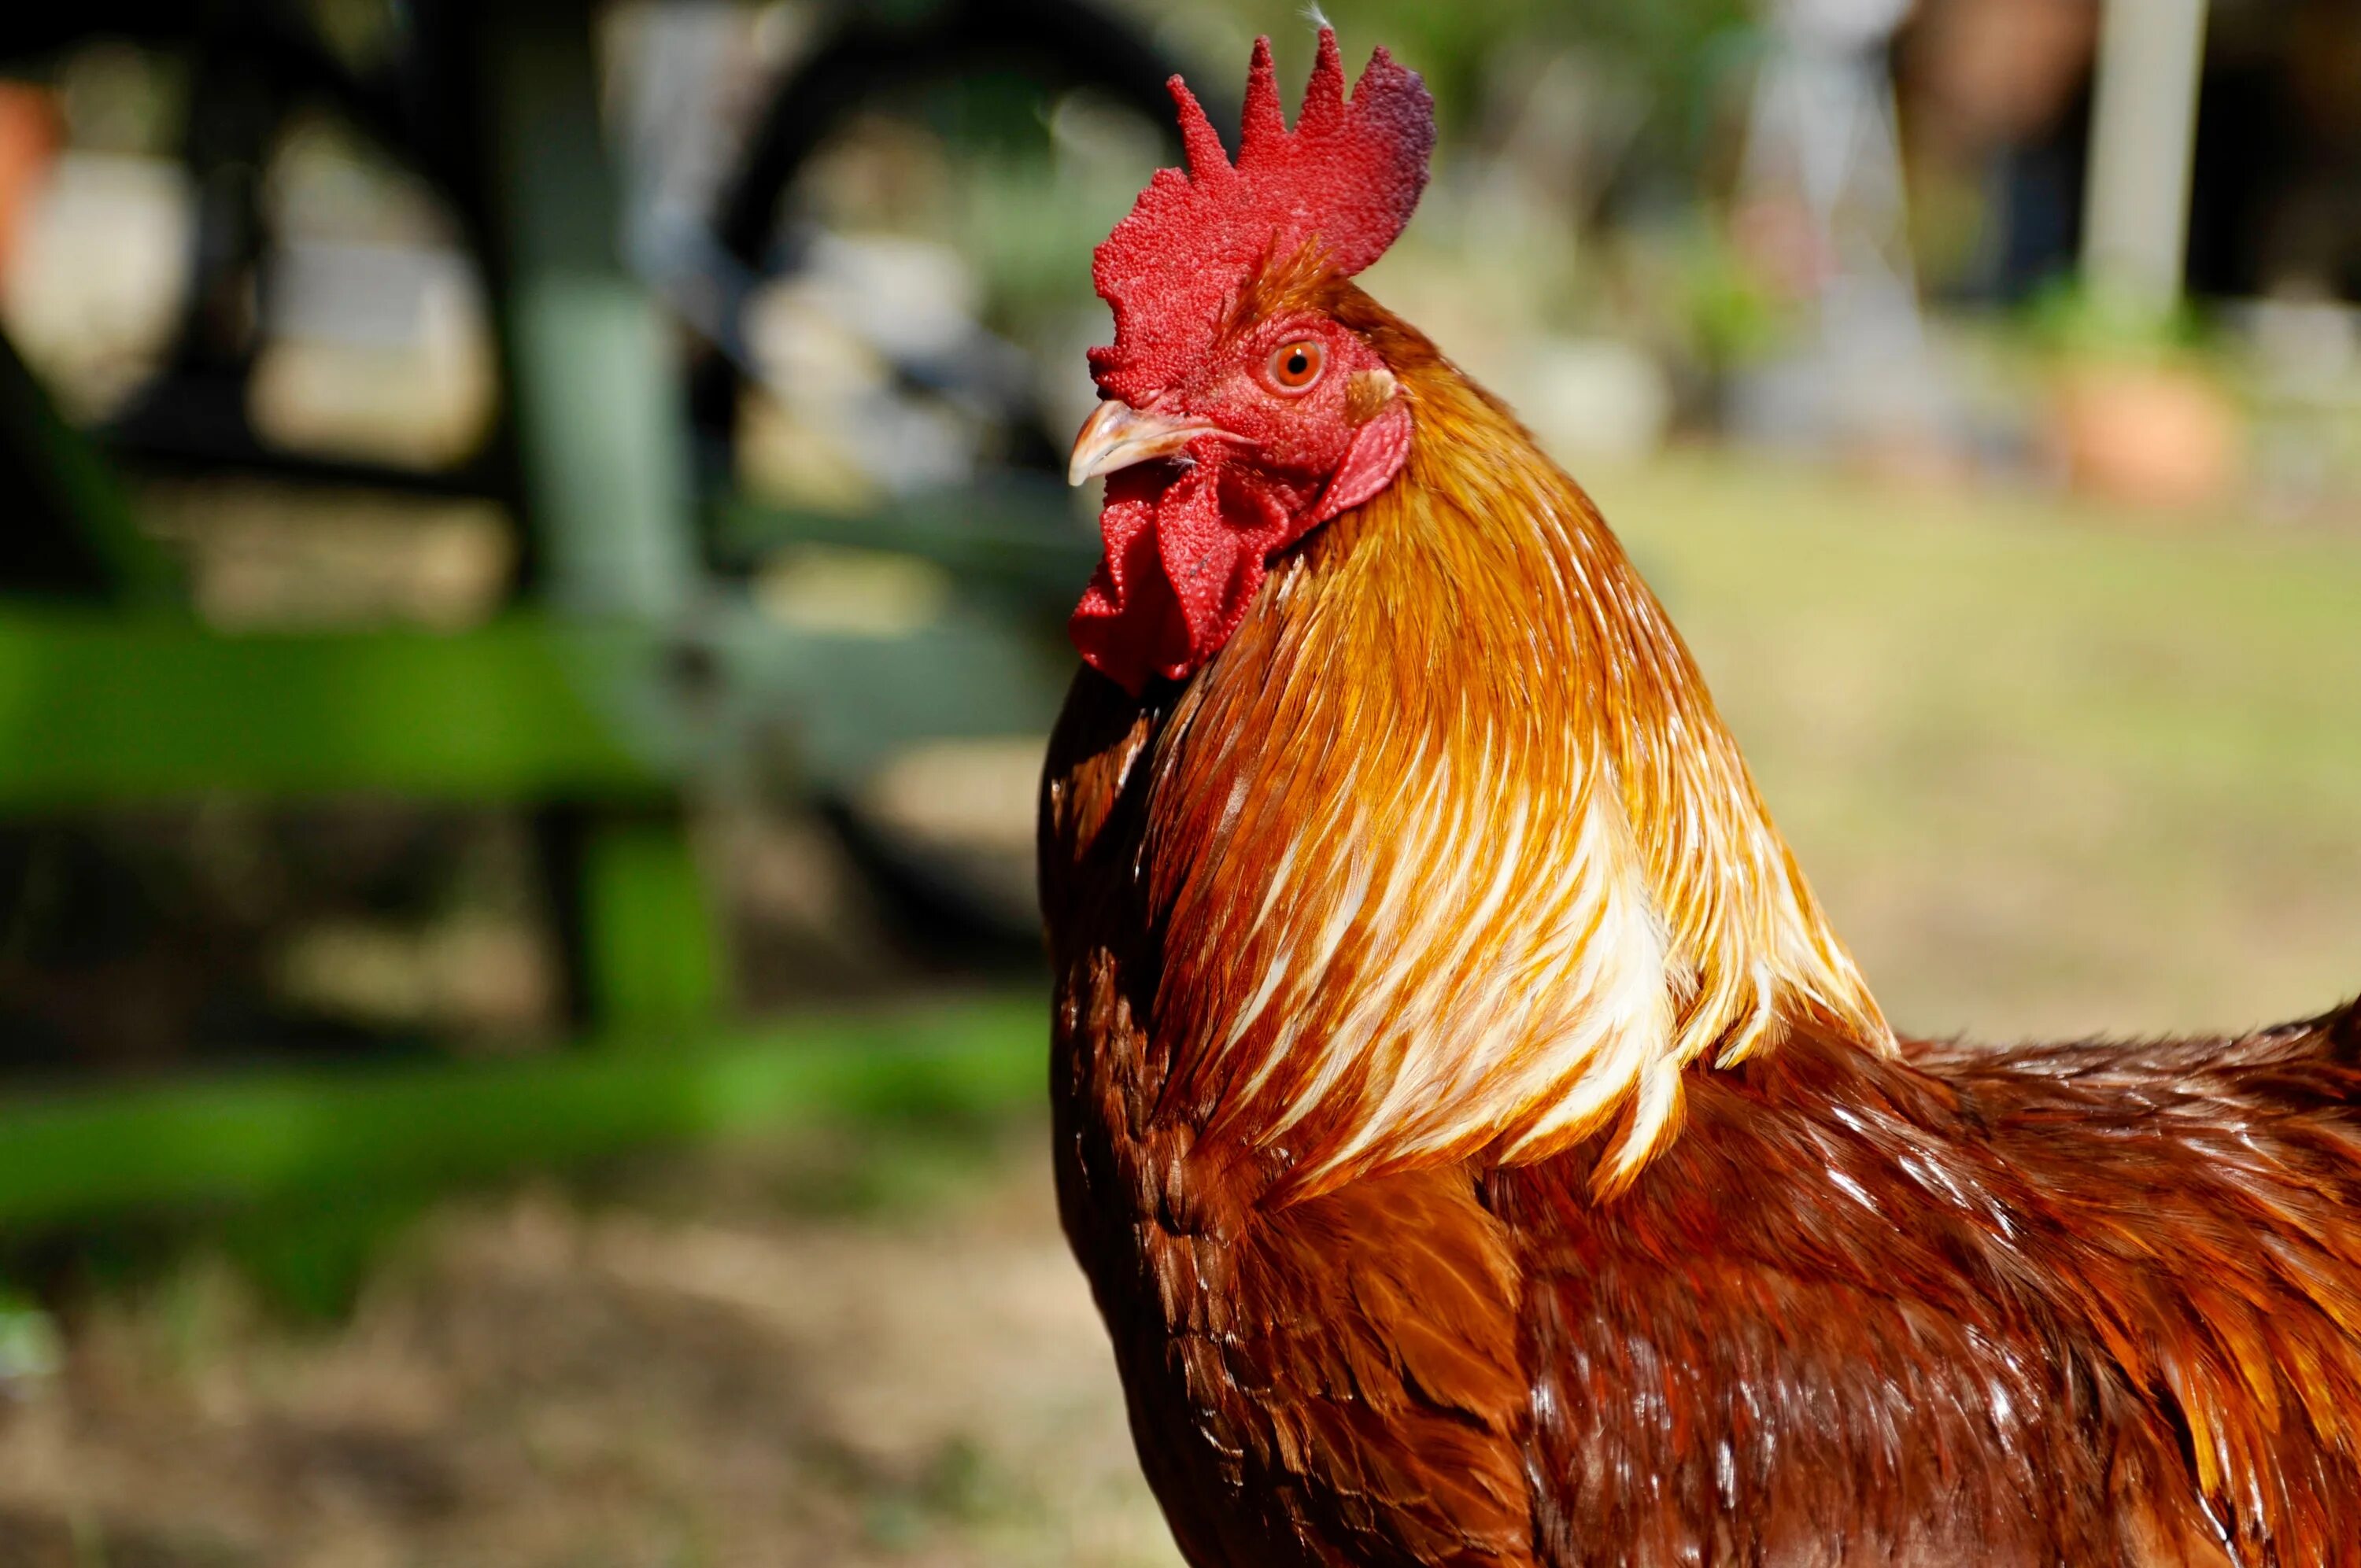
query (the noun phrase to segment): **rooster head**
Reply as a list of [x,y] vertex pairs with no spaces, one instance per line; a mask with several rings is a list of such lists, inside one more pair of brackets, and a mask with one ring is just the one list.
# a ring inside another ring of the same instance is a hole
[[1377,49],[1348,100],[1334,33],[1324,27],[1297,126],[1288,129],[1277,94],[1268,38],[1254,47],[1237,161],[1231,162],[1199,104],[1178,76],[1172,79],[1188,170],[1161,170],[1094,255],[1093,283],[1115,312],[1115,342],[1089,355],[1103,400],[1077,437],[1069,475],[1074,484],[1107,475],[1102,561],[1070,627],[1084,660],[1136,695],[1154,677],[1185,678],[1216,653],[1243,620],[1273,554],[1386,488],[1408,457],[1412,426],[1408,400],[1378,350],[1323,302],[1389,247],[1408,222],[1424,184],[1434,136],[1432,100],[1419,77]]

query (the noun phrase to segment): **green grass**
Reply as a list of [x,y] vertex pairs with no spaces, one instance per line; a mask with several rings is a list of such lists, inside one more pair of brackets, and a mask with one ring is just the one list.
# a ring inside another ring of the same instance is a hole
[[1735,460],[1688,458],[1587,477],[1696,652],[1780,819],[1897,1024],[1918,1031],[1993,1036],[2228,1027],[2316,1010],[2361,989],[2361,542],[2238,516],[2162,518],[2005,493],[1916,489]]

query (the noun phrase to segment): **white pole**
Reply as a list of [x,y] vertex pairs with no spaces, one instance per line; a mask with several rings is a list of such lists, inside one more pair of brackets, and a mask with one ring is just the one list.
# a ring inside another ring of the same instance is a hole
[[2086,282],[2103,301],[2161,317],[2179,301],[2182,274],[2207,0],[2106,0],[2098,54],[2084,216],[2082,260]]

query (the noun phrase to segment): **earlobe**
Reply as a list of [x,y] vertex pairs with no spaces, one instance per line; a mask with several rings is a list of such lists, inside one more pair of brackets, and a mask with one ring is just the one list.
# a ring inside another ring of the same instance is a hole
[[1312,526],[1322,524],[1373,499],[1393,480],[1407,459],[1413,425],[1409,407],[1398,397],[1359,428],[1308,522]]

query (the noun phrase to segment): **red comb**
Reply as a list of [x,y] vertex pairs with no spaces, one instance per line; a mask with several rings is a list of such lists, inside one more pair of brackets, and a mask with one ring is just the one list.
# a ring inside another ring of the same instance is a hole
[[1334,29],[1323,27],[1297,126],[1287,129],[1277,93],[1268,38],[1256,41],[1244,108],[1239,158],[1233,167],[1200,105],[1178,75],[1169,84],[1178,108],[1189,172],[1162,169],[1093,256],[1093,284],[1115,313],[1116,343],[1090,352],[1090,363],[1102,389],[1128,401],[1144,402],[1202,356],[1218,331],[1227,301],[1266,258],[1317,238],[1334,269],[1348,277],[1377,260],[1407,225],[1424,184],[1434,136],[1432,100],[1418,74],[1399,66],[1378,48],[1347,101]]

